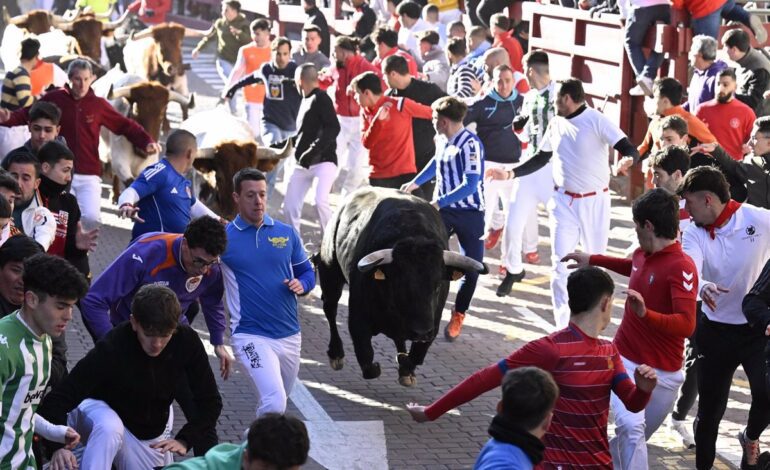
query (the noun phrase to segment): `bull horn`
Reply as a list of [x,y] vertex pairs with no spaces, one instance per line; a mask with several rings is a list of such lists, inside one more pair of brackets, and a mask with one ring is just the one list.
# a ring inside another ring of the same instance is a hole
[[170,90],[169,93],[169,97],[170,101],[176,102],[182,106],[191,109],[195,107],[194,93],[189,96],[189,98],[176,91]]
[[279,150],[266,147],[261,147],[257,149],[257,160],[263,160],[282,159],[287,157],[291,153],[292,147],[292,141],[293,140],[289,139],[286,144],[284,148]]
[[133,32],[130,37],[133,40],[140,40],[145,38],[152,37],[153,31],[151,27],[149,27],[137,32]]
[[360,272],[365,273],[375,268],[383,265],[392,263],[392,249],[382,249],[368,254],[365,256],[358,262],[357,267]]
[[481,274],[485,274],[489,271],[486,265],[471,258],[449,250],[444,250],[443,254],[444,264],[449,267],[453,267],[465,272],[475,271]]
[[131,87],[121,87],[116,89],[115,90],[111,84],[108,94],[106,98],[112,100],[120,98],[128,98],[130,95],[130,91]]
[[5,23],[9,25],[13,25],[17,26],[27,21],[28,17],[28,14],[23,14],[13,17],[11,17],[8,11],[6,6],[3,6],[3,18]]
[[[126,10],[117,20],[113,21],[108,21],[103,23],[103,31],[111,31],[122,26],[125,22],[129,19],[130,11]],[[97,14],[97,19],[101,18]],[[109,16],[105,17],[109,19]],[[115,3],[112,7],[114,8]]]
[[215,155],[215,149],[213,148],[199,148],[197,154],[196,158],[199,159],[213,159]]
[[185,27],[185,37],[200,37],[204,36],[209,32],[207,31],[201,30],[193,28]]
[[55,25],[57,29],[61,30],[63,32],[72,32],[73,28],[74,22],[54,22]]

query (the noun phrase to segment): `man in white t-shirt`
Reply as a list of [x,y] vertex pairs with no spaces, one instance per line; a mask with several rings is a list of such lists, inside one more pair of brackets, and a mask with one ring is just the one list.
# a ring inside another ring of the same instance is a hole
[[683,233],[683,248],[697,266],[703,314],[696,328],[696,341],[699,349],[698,382],[699,398],[697,424],[695,428],[696,468],[700,470],[711,469],[715,458],[715,447],[720,422],[725,410],[734,372],[741,364],[748,378],[752,397],[746,428],[737,435],[744,453],[740,468],[755,468],[760,452],[758,439],[770,421],[770,404],[767,399],[766,370],[764,351],[767,341],[763,328],[751,328],[742,310],[743,299],[757,280],[770,253],[770,211],[730,199],[729,185],[720,171],[710,166],[702,166],[687,171],[678,193],[686,202],[685,207],[694,221]]
[[610,198],[608,186],[610,177],[609,148],[613,148],[623,155],[638,160],[638,153],[622,131],[604,115],[586,105],[582,82],[574,78],[557,81],[555,106],[558,115],[551,120],[544,134],[540,148],[532,158],[512,171],[497,169],[487,169],[486,176],[496,180],[529,175],[553,160],[554,193],[548,204],[552,242],[552,260],[553,273],[551,285],[556,329],[566,328],[569,319],[566,284],[568,269],[560,260],[575,250],[580,243],[584,252],[603,254],[607,248],[610,225]]

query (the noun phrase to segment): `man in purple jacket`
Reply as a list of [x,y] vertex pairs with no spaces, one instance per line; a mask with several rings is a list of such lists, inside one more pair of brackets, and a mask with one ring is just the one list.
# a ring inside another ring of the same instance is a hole
[[719,72],[727,68],[728,64],[723,61],[716,58],[718,43],[714,38],[704,35],[698,35],[693,38],[689,56],[690,63],[693,67],[693,75],[687,90],[688,96],[687,102],[683,104],[684,109],[695,115],[699,105],[704,102],[709,101],[715,98],[716,85],[718,80],[717,76]]
[[[225,316],[222,299],[224,290],[222,274],[219,265],[219,256],[226,250],[227,238],[224,226],[217,220],[207,215],[190,221],[183,234],[153,232],[142,235],[127,247],[102,273],[93,283],[86,297],[81,300],[80,309],[84,323],[96,342],[107,334],[113,327],[130,320],[132,298],[139,288],[147,284],[158,284],[170,288],[177,296],[183,312],[195,301],[199,300],[210,335],[210,341],[220,362],[221,377],[226,380],[230,373],[234,360],[224,345]],[[179,386],[176,397],[189,422],[199,413],[192,398],[189,385],[184,383]],[[217,437],[214,433],[201,440],[199,446],[195,448],[195,455],[202,455],[211,447],[217,444]],[[183,314],[179,323],[188,324],[187,319]]]

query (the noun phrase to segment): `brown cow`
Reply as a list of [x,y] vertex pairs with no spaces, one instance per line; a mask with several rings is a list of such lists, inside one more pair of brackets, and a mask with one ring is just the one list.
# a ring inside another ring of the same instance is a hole
[[177,91],[183,94],[188,94],[187,83],[185,72],[187,68],[183,62],[182,49],[182,42],[185,37],[201,36],[203,32],[174,23],[160,23],[132,35],[124,48],[124,60],[127,72],[144,77],[149,80],[157,81],[173,90]]
[[233,188],[233,175],[243,168],[254,167],[264,172],[272,171],[282,158],[287,157],[291,152],[291,141],[281,150],[266,148],[258,148],[257,144],[253,141],[244,142],[240,141],[226,141],[208,149],[199,149],[198,155],[193,164],[196,170],[204,174],[215,172],[215,188],[208,181],[201,184],[201,188],[197,196],[209,207],[223,217],[230,218],[235,217],[236,209],[232,198]]
[[55,15],[51,12],[46,10],[36,9],[24,14],[13,17],[10,17],[7,7],[3,6],[3,17],[5,24],[11,24],[28,31],[33,34],[40,35],[48,32],[60,22],[67,21],[61,16]]

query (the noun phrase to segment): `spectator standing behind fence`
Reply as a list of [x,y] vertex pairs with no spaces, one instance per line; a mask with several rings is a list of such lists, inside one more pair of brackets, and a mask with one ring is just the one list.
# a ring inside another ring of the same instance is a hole
[[749,34],[740,29],[733,29],[726,32],[722,38],[723,48],[731,60],[737,63],[736,73],[738,84],[737,98],[753,109],[758,118],[770,114],[770,106],[764,98],[764,94],[770,87],[770,60],[759,50],[751,47]]
[[691,17],[691,26],[694,36],[702,34],[718,39],[719,30],[723,20],[740,22],[751,30],[760,46],[767,41],[767,33],[760,18],[746,11],[742,5],[737,4],[735,0],[672,0],[673,8],[687,11]]
[[449,76],[446,90],[449,95],[459,98],[468,98],[474,96],[480,86],[475,69],[465,60],[467,56],[466,40],[462,38],[450,38],[448,42],[446,53],[450,66]]
[[689,62],[693,69],[693,74],[687,89],[687,100],[682,107],[689,112],[695,112],[700,104],[714,98],[716,94],[717,82],[717,74],[729,65],[716,57],[718,46],[716,39],[705,35],[698,35],[693,38],[689,54]]
[[439,44],[439,37],[437,33],[429,30],[418,33],[419,45],[421,59],[423,66],[421,77],[426,81],[436,84],[442,91],[446,92],[447,83],[449,76],[449,65],[448,60],[444,51]]
[[[215,37],[217,41],[216,56],[216,69],[222,81],[226,84],[236,62],[239,49],[250,42],[249,22],[241,12],[241,4],[236,0],[229,0],[222,3],[222,17],[216,20],[192,52],[192,58],[196,59],[203,48]],[[237,111],[237,104],[235,100],[230,100],[230,108],[233,113]]]

